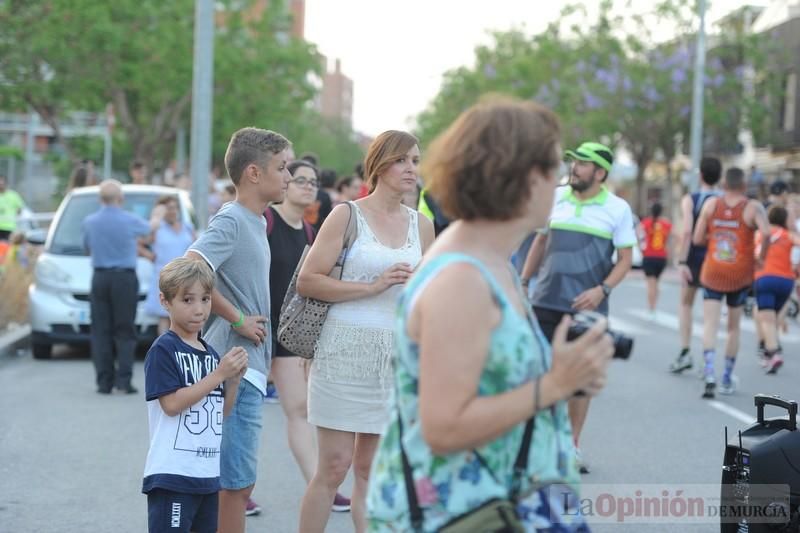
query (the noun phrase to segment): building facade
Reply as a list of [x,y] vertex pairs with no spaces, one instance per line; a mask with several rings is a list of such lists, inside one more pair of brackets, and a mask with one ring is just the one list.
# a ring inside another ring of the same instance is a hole
[[[324,117],[344,122],[347,126],[352,126],[353,100],[353,81],[341,71],[341,60],[337,58],[334,63],[335,65],[334,70],[330,71],[326,68],[323,75],[320,105],[320,112]],[[324,59],[323,65],[327,63]]]

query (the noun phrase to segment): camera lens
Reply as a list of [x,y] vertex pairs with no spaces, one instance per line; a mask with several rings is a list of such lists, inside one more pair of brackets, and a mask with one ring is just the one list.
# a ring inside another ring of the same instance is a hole
[[633,339],[625,335],[617,333],[612,333],[612,338],[613,336],[615,350],[612,358],[627,360],[630,356],[633,346]]

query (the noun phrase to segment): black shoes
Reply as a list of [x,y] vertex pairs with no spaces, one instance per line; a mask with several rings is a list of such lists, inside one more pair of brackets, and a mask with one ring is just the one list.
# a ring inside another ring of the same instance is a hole
[[[120,387],[116,387],[117,391],[124,394],[137,394],[139,390],[129,383],[128,385]],[[97,390],[97,393],[103,395],[108,395],[112,393],[112,388],[100,386]]]
[[711,399],[715,398],[716,384],[713,374],[705,377],[704,380],[705,384],[704,389],[702,396],[703,399]]

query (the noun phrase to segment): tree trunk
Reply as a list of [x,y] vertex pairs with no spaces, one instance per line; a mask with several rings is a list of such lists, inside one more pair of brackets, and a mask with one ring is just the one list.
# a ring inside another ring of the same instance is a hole
[[60,122],[57,111],[53,105],[46,104],[26,96],[27,102],[47,125],[51,127],[56,141],[64,150],[73,165],[77,163],[78,159],[75,156],[70,143],[67,138],[63,135]]
[[646,201],[645,174],[646,162],[637,162],[637,169],[634,205],[634,213],[641,218],[644,213],[644,208],[646,205]]
[[112,96],[116,112],[133,148],[134,158],[146,166],[148,174],[148,181],[152,182],[152,175],[157,156],[165,150],[164,144],[175,138],[181,120],[191,100],[191,92],[187,91],[176,101],[164,104],[146,128],[140,126],[140,118],[133,114],[128,103],[127,95],[123,89],[118,88],[112,92]]
[[140,142],[133,146],[133,159],[143,164],[146,168],[147,175],[146,178],[148,183],[153,184],[153,174],[155,158],[153,147],[146,143]]

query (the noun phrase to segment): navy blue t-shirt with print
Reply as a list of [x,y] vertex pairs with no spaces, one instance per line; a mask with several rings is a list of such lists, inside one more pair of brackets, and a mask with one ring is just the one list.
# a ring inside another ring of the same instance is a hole
[[157,339],[149,350],[145,360],[145,388],[148,411],[150,442],[145,468],[142,492],[147,493],[156,488],[191,494],[209,494],[219,491],[219,456],[223,416],[224,392],[222,384],[202,399],[176,416],[168,416],[161,407],[159,398],[197,383],[215,370],[220,359],[216,351],[199,338],[206,350],[199,350],[186,343],[174,332],[168,331]]

